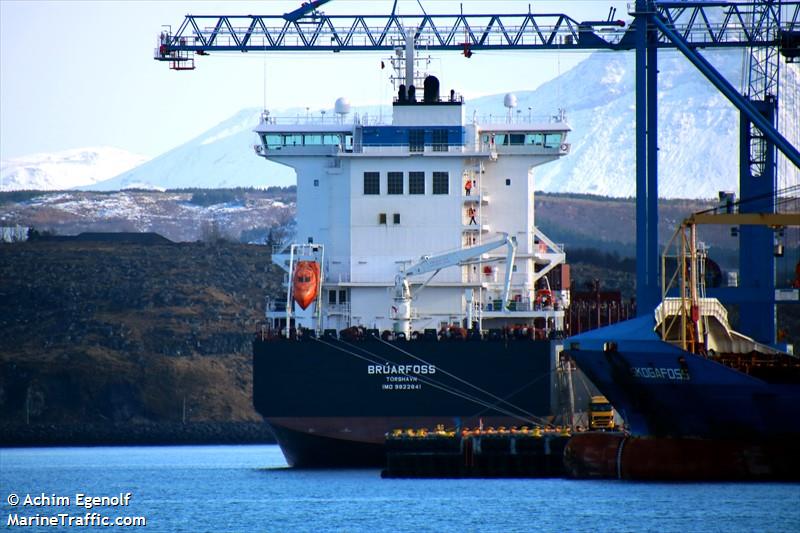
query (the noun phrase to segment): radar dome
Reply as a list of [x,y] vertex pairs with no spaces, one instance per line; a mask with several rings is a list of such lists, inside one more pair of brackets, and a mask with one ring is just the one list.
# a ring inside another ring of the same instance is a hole
[[517,98],[515,94],[511,93],[507,93],[504,98],[504,106],[507,108],[513,108],[517,106]]
[[351,105],[348,99],[344,97],[340,97],[335,101],[335,105],[334,109],[336,114],[345,115],[351,112]]

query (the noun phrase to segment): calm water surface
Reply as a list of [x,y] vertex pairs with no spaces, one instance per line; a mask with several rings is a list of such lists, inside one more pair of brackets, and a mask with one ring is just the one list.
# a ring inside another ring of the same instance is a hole
[[[286,531],[656,531],[660,532],[711,531],[753,531],[800,532],[800,484],[742,483],[665,484],[610,481],[523,480],[384,480],[377,470],[330,471],[295,471],[287,468],[278,446],[202,446],[194,447],[143,447],[0,449],[0,491],[2,495],[2,528],[12,531],[145,531],[149,532]],[[94,511],[105,517],[144,516],[148,525],[142,528],[58,527],[8,526],[9,516],[49,516],[61,513],[82,517]],[[101,506],[88,510],[75,504],[75,493],[111,497],[130,492],[132,496],[129,506]],[[21,496],[70,496],[70,506],[10,506],[8,500],[11,493]]]

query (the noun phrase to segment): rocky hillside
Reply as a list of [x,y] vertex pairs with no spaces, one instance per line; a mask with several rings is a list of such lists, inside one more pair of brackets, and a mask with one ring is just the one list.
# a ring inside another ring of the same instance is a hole
[[60,235],[73,235],[84,232],[156,232],[173,241],[193,241],[215,239],[221,236],[227,240],[249,242],[263,238],[271,228],[291,225],[294,216],[295,192],[294,187],[262,190],[252,189],[149,191],[133,190],[107,193],[68,191],[53,192],[33,191],[0,192],[0,226],[23,226]]
[[[631,198],[611,198],[593,195],[537,193],[535,201],[536,225],[557,242],[566,244],[567,257],[570,262],[570,250],[589,248],[630,257],[635,257],[635,201]],[[660,199],[659,204],[659,239],[662,244],[668,242],[682,220],[692,213],[711,208],[715,203],[705,200],[670,200]],[[724,267],[734,267],[738,240],[730,237],[730,227],[710,226],[701,229],[700,238],[711,247],[711,256]]]
[[278,290],[279,274],[273,270],[266,247],[222,242],[154,245],[103,242],[31,242],[0,245],[0,423],[120,423],[228,421],[258,421],[251,403],[251,336],[259,327],[265,295]]

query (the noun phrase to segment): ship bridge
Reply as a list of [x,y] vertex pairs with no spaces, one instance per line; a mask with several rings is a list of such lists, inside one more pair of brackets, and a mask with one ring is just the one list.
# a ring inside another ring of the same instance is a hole
[[496,159],[498,153],[511,155],[556,156],[566,155],[570,148],[565,137],[571,129],[566,122],[545,117],[530,117],[524,120],[499,122],[491,116],[465,125],[459,103],[458,108],[444,109],[432,118],[426,103],[406,104],[400,109],[395,108],[392,123],[384,122],[382,118],[356,114],[348,121],[343,117],[272,117],[265,115],[255,129],[260,141],[254,147],[256,153],[265,158],[278,160],[286,157],[297,156],[305,157],[314,156],[359,157],[368,156],[472,156]]

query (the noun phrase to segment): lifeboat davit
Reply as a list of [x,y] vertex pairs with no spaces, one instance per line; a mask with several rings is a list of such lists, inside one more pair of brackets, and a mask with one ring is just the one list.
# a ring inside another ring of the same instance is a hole
[[299,261],[294,270],[292,291],[294,300],[302,309],[306,309],[317,297],[318,291],[320,272],[320,268],[318,263],[314,261]]

